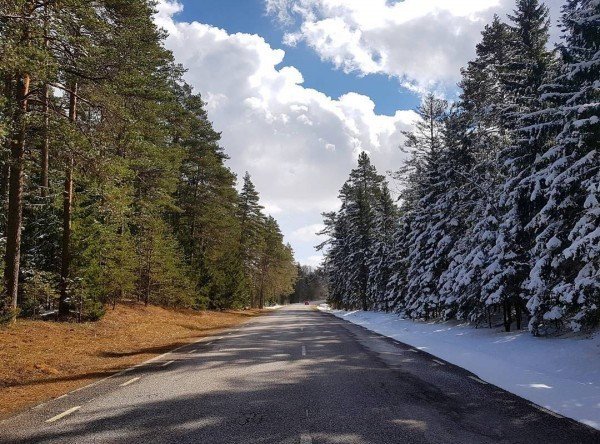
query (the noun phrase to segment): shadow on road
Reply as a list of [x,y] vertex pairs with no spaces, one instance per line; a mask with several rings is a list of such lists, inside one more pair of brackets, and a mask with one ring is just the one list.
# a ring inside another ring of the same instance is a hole
[[210,346],[199,345],[201,354],[181,356],[165,370],[158,365],[136,369],[135,373],[148,376],[146,385],[110,394],[96,400],[62,426],[45,428],[15,442],[240,443],[297,443],[302,433],[309,433],[314,443],[497,443],[598,443],[600,434],[571,420],[556,418],[534,409],[525,401],[493,386],[480,386],[464,377],[466,372],[432,364],[426,356],[416,355],[396,344],[396,354],[370,348],[360,345],[366,341],[386,341],[328,316],[308,311],[279,311]]

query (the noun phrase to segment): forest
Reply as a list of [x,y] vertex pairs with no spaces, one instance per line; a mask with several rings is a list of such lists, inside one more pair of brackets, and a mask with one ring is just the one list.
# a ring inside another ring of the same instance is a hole
[[226,165],[227,155],[207,115],[202,98],[182,80],[185,68],[176,64],[162,43],[166,35],[153,24],[153,2],[142,0],[2,0],[0,10],[0,236],[2,291],[0,298],[0,323],[10,323],[18,316],[62,320],[96,320],[122,300],[162,306],[201,309],[257,308],[292,293],[297,271],[291,247],[285,243],[277,221],[265,213],[248,172],[237,187],[237,177]]
[[562,7],[560,43],[554,49],[549,43],[550,20],[548,6],[537,0],[517,0],[514,12],[505,20],[497,16],[485,27],[474,58],[463,70],[459,97],[452,103],[432,93],[426,96],[417,111],[419,118],[413,131],[404,133],[407,160],[392,176],[400,183],[398,200],[364,152],[339,193],[340,210],[324,214],[326,241],[319,247],[325,251],[330,303],[337,308],[397,312],[412,319],[435,320],[465,320],[476,326],[502,327],[507,331],[527,327],[535,336],[570,331],[588,331],[600,324],[600,2],[596,0],[567,0]]

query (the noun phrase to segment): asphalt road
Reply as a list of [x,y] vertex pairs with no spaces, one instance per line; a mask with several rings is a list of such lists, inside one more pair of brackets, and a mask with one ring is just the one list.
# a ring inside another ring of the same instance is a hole
[[477,378],[472,374],[411,348],[305,306],[292,306],[255,319],[239,328],[185,347],[129,371],[40,406],[0,423],[0,443],[226,443],[516,443],[600,443],[600,432],[548,412]]

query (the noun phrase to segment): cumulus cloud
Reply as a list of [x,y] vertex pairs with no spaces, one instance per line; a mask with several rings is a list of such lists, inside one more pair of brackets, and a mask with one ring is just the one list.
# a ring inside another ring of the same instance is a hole
[[[490,22],[493,15],[498,14],[503,17],[514,9],[514,0],[355,0],[265,0],[266,11],[291,29],[284,37],[284,44],[295,45],[303,41],[324,60],[347,72],[355,72],[361,75],[372,74],[382,74],[397,77],[403,86],[418,91],[440,87],[444,89],[453,87],[459,79],[460,67],[473,57],[475,45],[485,24]],[[549,0],[553,21],[556,21],[562,0]]]
[[222,132],[222,143],[231,157],[230,166],[237,174],[249,171],[270,213],[279,216],[283,231],[291,241],[301,260],[306,260],[313,252],[314,240],[292,236],[296,229],[320,222],[320,212],[332,209],[337,205],[337,193],[361,150],[369,151],[376,165],[383,171],[400,165],[402,154],[397,148],[402,142],[401,131],[409,128],[416,117],[413,111],[399,110],[392,117],[375,113],[375,105],[369,97],[351,92],[335,100],[320,91],[304,87],[302,73],[292,66],[281,66],[285,54],[283,50],[273,48],[260,36],[241,33],[230,34],[224,30],[207,24],[177,21],[174,15],[182,9],[177,2],[161,0],[155,22],[169,33],[165,44],[173,52],[176,60],[187,68],[186,79],[208,103],[207,108],[216,129]]

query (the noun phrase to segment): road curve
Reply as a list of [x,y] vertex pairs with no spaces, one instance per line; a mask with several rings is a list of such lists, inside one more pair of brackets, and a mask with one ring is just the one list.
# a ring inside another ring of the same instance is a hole
[[304,306],[291,306],[253,320],[239,328],[182,348],[139,367],[42,405],[0,423],[0,443],[245,443],[511,443],[600,443],[600,432],[565,418],[559,417],[481,380],[464,370],[354,325]]

